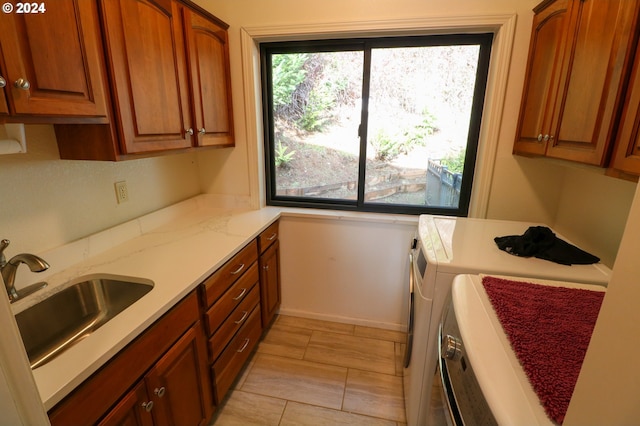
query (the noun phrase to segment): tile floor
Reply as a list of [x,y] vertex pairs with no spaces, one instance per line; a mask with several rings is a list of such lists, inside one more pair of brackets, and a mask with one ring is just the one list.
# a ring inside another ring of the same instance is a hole
[[381,425],[397,426],[405,424],[402,376],[402,359],[404,347],[404,334],[400,332],[287,316],[278,316],[227,397],[212,419],[211,426],[242,425]]

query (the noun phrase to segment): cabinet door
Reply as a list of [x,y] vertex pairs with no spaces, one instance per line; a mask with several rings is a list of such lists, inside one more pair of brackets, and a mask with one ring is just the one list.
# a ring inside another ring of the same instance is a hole
[[126,154],[191,147],[191,136],[187,133],[191,126],[182,23],[180,17],[180,8],[176,2],[169,0],[148,1],[144,0],[101,0],[104,17],[104,28],[112,79],[112,89],[114,94],[116,111],[120,124],[120,149]]
[[[47,2],[44,13],[0,13],[0,38],[6,71],[4,77],[7,81],[6,91],[13,114],[61,116],[106,116],[107,110],[103,65],[101,58],[102,49],[96,7],[94,2],[80,0]],[[30,6],[36,3],[21,3]]]
[[207,366],[206,344],[203,329],[199,321],[162,357],[147,375],[145,379],[148,394],[152,396],[154,403],[152,412],[155,425],[176,425],[193,426],[206,424],[212,413],[212,401],[211,386]]
[[261,275],[260,279],[261,293],[262,324],[263,328],[268,325],[278,309],[280,305],[281,297],[281,293],[279,259],[279,241],[276,240],[260,257],[260,271]]
[[[9,111],[7,102],[6,101],[6,97],[4,91],[0,91],[0,118],[4,116],[8,115]],[[4,79],[4,77],[0,75],[0,79]]]
[[144,382],[140,382],[128,393],[120,401],[99,424],[99,426],[153,426],[153,421],[151,413],[153,406],[148,398]]
[[544,137],[548,132],[561,66],[561,55],[564,49],[571,4],[570,0],[557,0],[541,10],[536,10],[533,22],[533,26],[529,50],[529,58],[526,71],[523,95],[514,148],[514,153],[544,155],[548,139]]
[[187,37],[190,74],[192,82],[194,111],[198,135],[197,140],[197,146],[234,146],[234,136],[229,59],[227,32],[225,28],[193,11],[185,9],[185,26],[187,30]]
[[569,31],[571,38],[568,42],[563,61],[559,91],[555,107],[554,118],[550,131],[551,139],[547,151],[547,156],[601,166],[606,162],[610,145],[613,141],[618,115],[624,97],[623,84],[630,65],[632,40],[637,20],[638,2],[625,0],[612,0],[604,2],[597,0],[576,1],[576,19],[572,19]]
[[640,175],[640,66],[640,44],[636,53],[636,59],[629,82],[626,101],[622,114],[614,152],[611,165],[614,169],[635,175]]

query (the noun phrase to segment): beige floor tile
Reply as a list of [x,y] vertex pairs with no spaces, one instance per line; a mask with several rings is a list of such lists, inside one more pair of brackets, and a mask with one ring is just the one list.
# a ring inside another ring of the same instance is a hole
[[338,334],[319,331],[314,331],[309,342],[304,359],[322,363],[390,374],[396,374],[394,342],[378,340],[369,338]]
[[285,400],[262,396],[235,390],[229,397],[212,420],[211,426],[229,426],[278,425],[282,416],[286,402]]
[[399,376],[403,376],[404,372],[404,361],[406,345],[407,344],[395,342],[395,374]]
[[355,326],[354,335],[364,337],[368,337],[376,339],[402,343],[406,342],[406,333],[398,331],[375,328],[362,326]]
[[298,403],[288,401],[280,425],[283,426],[396,426],[394,421],[379,419],[361,415]]
[[259,353],[263,353],[299,359],[303,358],[309,340],[313,331],[306,328],[293,327],[277,323],[275,323],[267,333],[259,344],[257,350]]
[[313,319],[280,315],[277,320],[277,324],[309,329],[311,330],[326,331],[343,334],[353,334],[355,326],[350,324],[346,324],[326,321]]
[[245,391],[324,407],[337,409],[341,408],[347,369],[300,360],[290,359],[264,354],[259,354],[254,360],[254,364],[241,389]]
[[406,422],[403,392],[402,377],[350,369],[348,375],[343,406],[342,410],[401,422]]

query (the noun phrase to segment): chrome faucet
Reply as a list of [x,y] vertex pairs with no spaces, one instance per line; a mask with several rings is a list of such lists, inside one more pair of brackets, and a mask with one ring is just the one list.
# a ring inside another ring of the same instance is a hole
[[7,262],[4,251],[11,241],[4,239],[0,241],[0,273],[4,282],[9,299],[11,303],[36,291],[46,286],[47,282],[40,282],[29,286],[20,290],[16,290],[15,285],[15,279],[18,266],[22,263],[26,264],[32,272],[42,272],[50,267],[48,263],[41,258],[32,254],[24,253],[16,255]]

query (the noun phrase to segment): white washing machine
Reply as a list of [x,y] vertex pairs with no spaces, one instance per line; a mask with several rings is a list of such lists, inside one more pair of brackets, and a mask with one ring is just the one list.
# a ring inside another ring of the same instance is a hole
[[[407,338],[407,350],[405,354],[404,385],[407,425],[412,426],[429,424],[431,388],[438,358],[438,329],[443,309],[450,292],[454,276],[461,274],[489,274],[536,278],[594,284],[606,286],[610,278],[611,270],[602,264],[568,266],[536,258],[518,257],[499,250],[493,238],[510,235],[522,235],[530,226],[545,226],[537,223],[421,215],[419,222],[417,237],[411,246],[409,319]],[[571,242],[557,233],[558,238]]]
[[[454,280],[450,302],[445,306],[440,331],[440,356],[439,360],[441,373],[437,378],[443,390],[443,402],[448,412],[447,420],[454,424],[510,425],[536,425],[553,426],[558,424],[545,411],[544,404],[536,392],[513,348],[509,338],[483,285],[483,275],[459,275]],[[604,295],[607,289],[597,285],[516,277],[500,277],[507,280],[509,284],[532,283],[550,287],[587,290]],[[554,397],[552,388],[545,387],[545,397],[553,414],[564,417],[564,390],[572,387],[564,374],[564,385],[557,388],[561,392]],[[562,344],[550,343],[553,347],[562,347],[567,356],[567,360],[574,358],[577,344],[570,344],[571,339],[566,329],[561,334]],[[582,321],[576,342],[582,342],[587,329]],[[545,291],[539,300],[554,296],[552,291]],[[560,383],[560,379],[553,377],[553,384]],[[553,301],[546,301],[545,305],[553,305]]]

